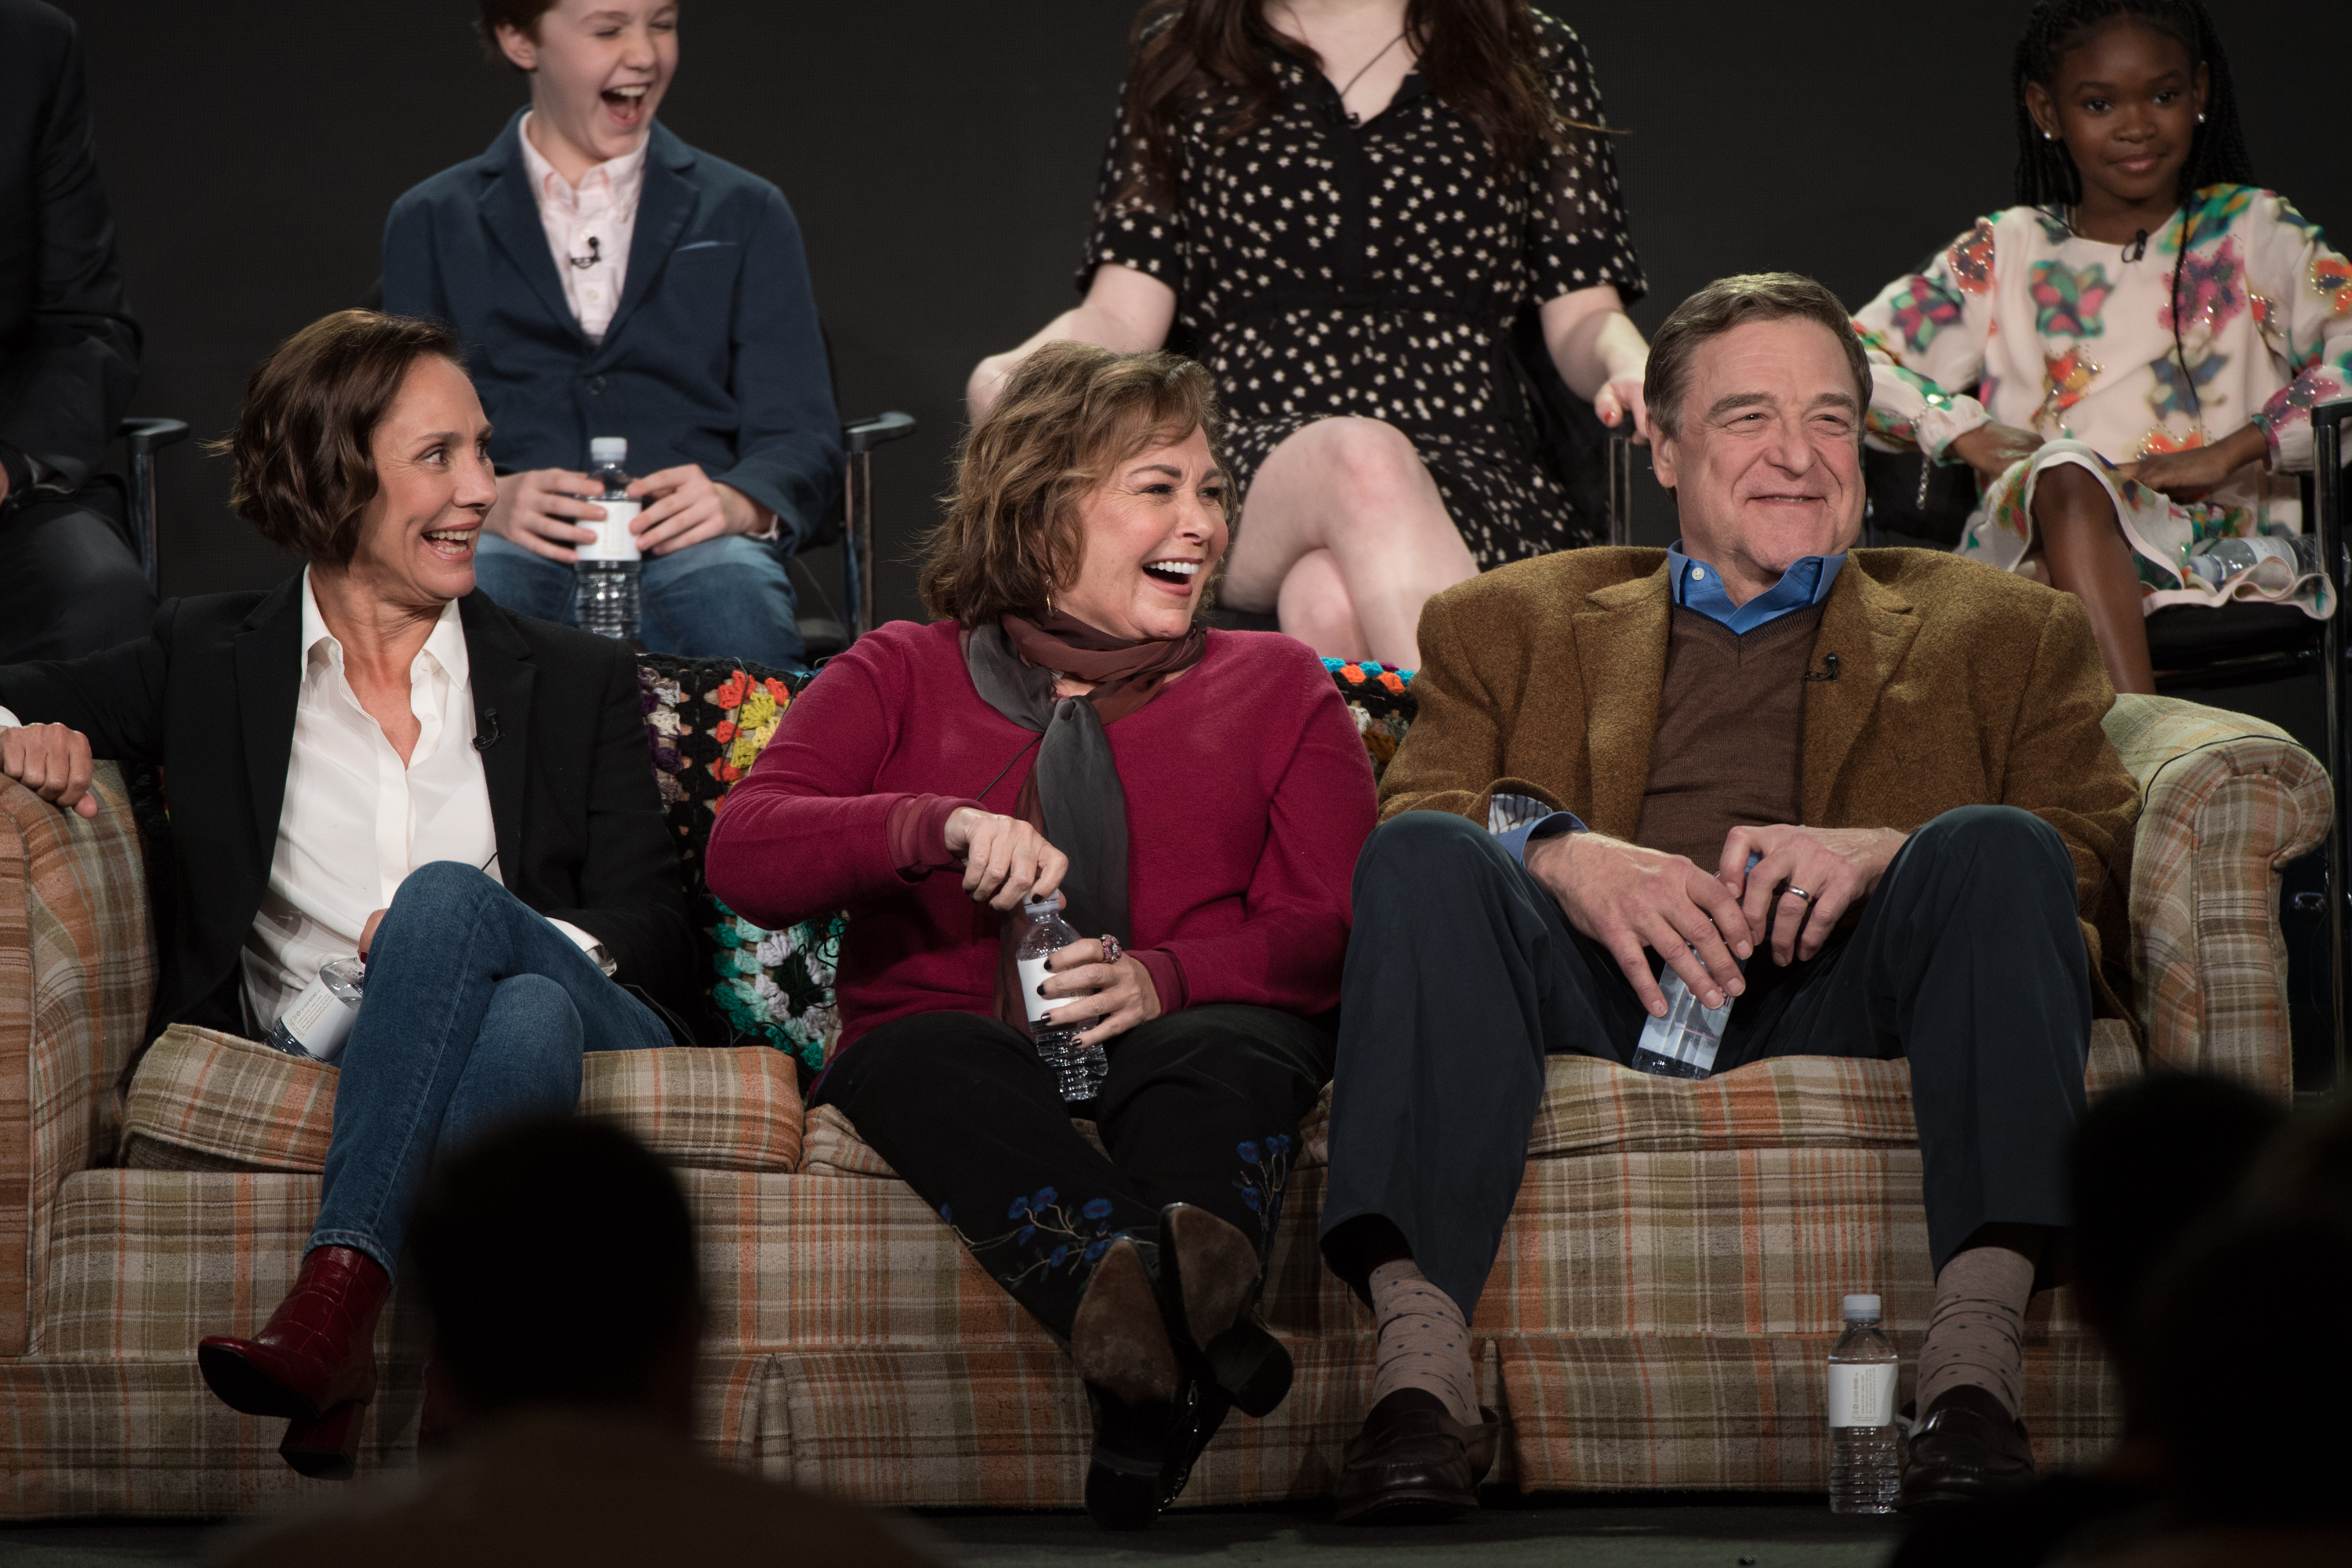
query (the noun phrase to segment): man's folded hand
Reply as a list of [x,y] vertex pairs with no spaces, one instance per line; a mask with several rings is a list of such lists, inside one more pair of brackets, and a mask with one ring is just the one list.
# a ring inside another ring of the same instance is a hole
[[1752,927],[1736,897],[1717,878],[1685,858],[1590,832],[1542,839],[1528,847],[1525,865],[1557,900],[1573,928],[1610,950],[1649,1013],[1664,1017],[1667,1009],[1662,989],[1651,971],[1644,950],[1657,951],[1706,1007],[1717,1007],[1746,988],[1737,962],[1753,952]]
[[89,789],[93,768],[92,750],[87,736],[62,724],[29,724],[0,729],[0,773],[16,779],[47,801],[89,818],[96,816],[100,805]]

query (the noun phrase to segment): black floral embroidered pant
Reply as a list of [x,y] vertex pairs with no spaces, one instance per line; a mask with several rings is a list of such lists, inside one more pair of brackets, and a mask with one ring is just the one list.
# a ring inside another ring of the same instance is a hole
[[[1108,1074],[1096,1101],[1066,1106],[1028,1038],[992,1016],[960,1013],[926,1014],[877,1027],[837,1058],[817,1084],[812,1104],[835,1106],[956,1232],[977,1260],[1044,1325],[1066,1338],[1096,1259],[1123,1234],[1151,1248],[1161,1206],[1178,1200],[1203,1207],[1240,1227],[1267,1257],[1278,1225],[1299,1125],[1328,1078],[1335,1043],[1320,1026],[1270,1008],[1212,1004],[1140,1024],[1110,1046]],[[1091,1112],[1103,1147],[1097,1150],[1070,1119]]]

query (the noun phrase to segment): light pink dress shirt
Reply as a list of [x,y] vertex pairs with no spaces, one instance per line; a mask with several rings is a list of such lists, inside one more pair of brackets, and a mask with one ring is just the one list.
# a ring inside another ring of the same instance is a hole
[[621,298],[643,184],[647,142],[643,140],[634,153],[591,167],[576,187],[567,182],[533,144],[530,134],[531,116],[526,115],[521,129],[521,150],[543,226],[570,307],[584,334],[593,342],[601,342]]

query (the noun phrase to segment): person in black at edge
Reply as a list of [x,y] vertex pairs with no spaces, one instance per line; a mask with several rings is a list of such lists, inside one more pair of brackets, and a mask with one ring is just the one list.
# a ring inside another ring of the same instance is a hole
[[121,491],[92,480],[136,387],[142,341],[117,268],[111,213],[98,177],[79,39],[70,18],[40,0],[0,0],[0,663],[77,658],[142,636],[157,606],[130,541]]
[[416,1477],[387,1477],[330,1507],[249,1540],[225,1559],[238,1568],[434,1564],[441,1567],[789,1562],[923,1568],[939,1561],[911,1535],[860,1509],[721,1468],[695,1446],[696,1368],[706,1323],[692,1216],[677,1178],[625,1131],[591,1121],[534,1119],[514,1122],[449,1158],[425,1184],[410,1235],[410,1253],[435,1326],[427,1422],[441,1431]]
[[2115,1451],[2092,1468],[2053,1474],[2017,1492],[1926,1513],[1892,1560],[1891,1568],[1974,1568],[2052,1562],[2085,1531],[2112,1530],[2151,1512],[2159,1498],[2166,1458],[2144,1367],[2134,1353],[2153,1275],[2197,1222],[2229,1202],[2287,1116],[2284,1107],[2247,1087],[2201,1075],[2169,1073],[2147,1079],[2098,1100],[2077,1125],[2068,1161],[2076,1218],[2074,1285],[2080,1313],[2104,1341],[2121,1374],[2125,1397],[2125,1435]]

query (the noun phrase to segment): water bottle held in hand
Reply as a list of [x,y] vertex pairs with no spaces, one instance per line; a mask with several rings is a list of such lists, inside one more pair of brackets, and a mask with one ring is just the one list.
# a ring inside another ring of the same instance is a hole
[[597,539],[577,546],[572,615],[582,630],[632,642],[639,637],[641,552],[630,526],[641,511],[641,503],[625,493],[631,479],[625,469],[628,443],[621,437],[598,437],[591,440],[589,476],[599,490],[589,498],[606,513],[602,521],[583,521],[582,525],[594,530]]
[[[1721,1007],[1705,1007],[1671,965],[1662,968],[1659,984],[1668,1010],[1664,1017],[1647,1017],[1630,1066],[1637,1070],[1655,1076],[1699,1079],[1711,1075],[1733,1000],[1727,994]],[[1762,856],[1751,853],[1747,865],[1751,871]]]
[[331,1063],[339,1057],[356,1021],[363,993],[365,961],[355,955],[327,961],[315,978],[295,995],[264,1037],[266,1045],[288,1054]]
[[1077,1036],[1098,1019],[1044,1022],[1046,1013],[1076,1005],[1075,998],[1047,998],[1040,990],[1050,973],[1046,963],[1054,952],[1080,940],[1076,931],[1061,917],[1064,900],[1058,892],[1024,902],[1020,917],[1026,924],[1015,947],[1015,965],[1033,1038],[1042,1060],[1055,1077],[1057,1090],[1066,1103],[1093,1100],[1108,1072],[1107,1052],[1101,1044],[1079,1045]]
[[1832,1432],[1831,1506],[1832,1512],[1885,1514],[1895,1510],[1901,1489],[1894,1414],[1898,1357],[1880,1328],[1881,1300],[1877,1295],[1847,1295],[1842,1300],[1845,1331],[1829,1353],[1827,1370],[1829,1416]]

